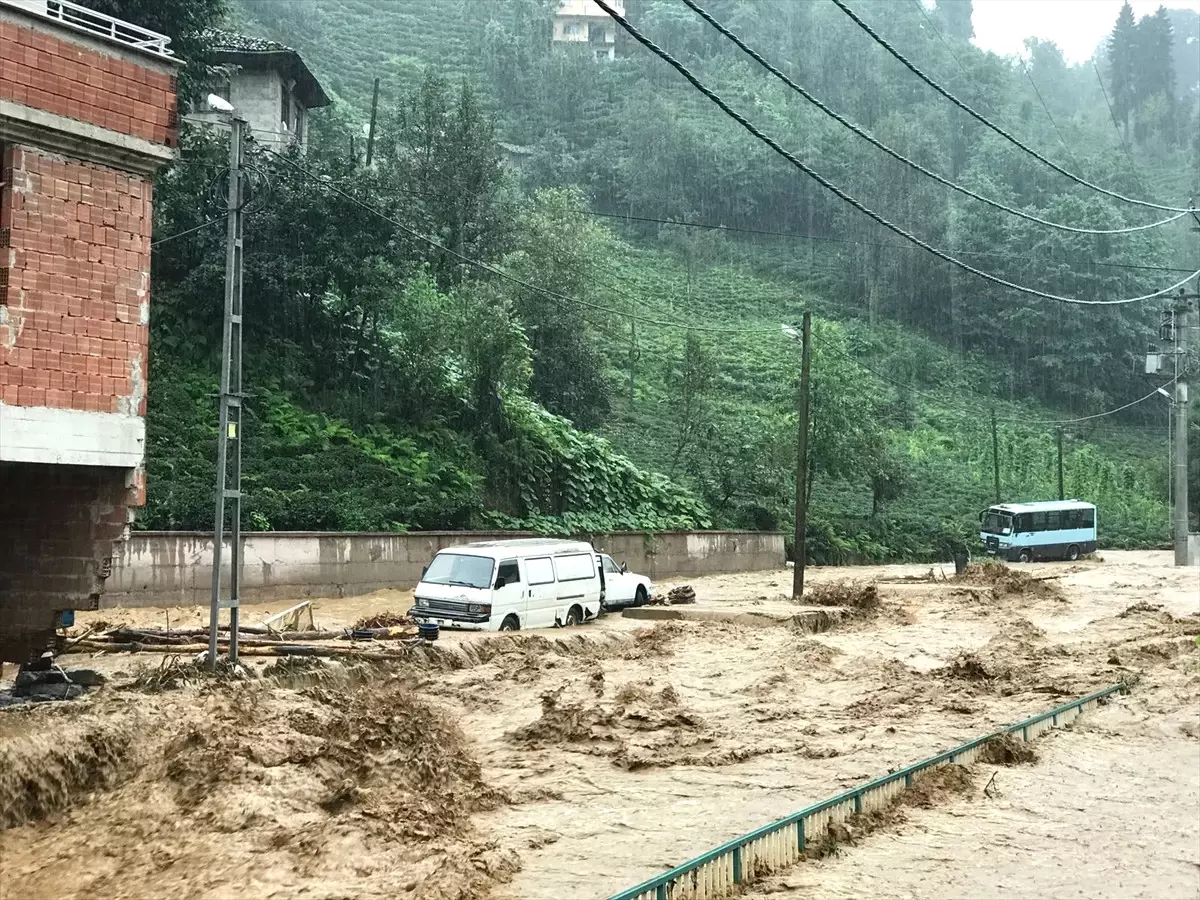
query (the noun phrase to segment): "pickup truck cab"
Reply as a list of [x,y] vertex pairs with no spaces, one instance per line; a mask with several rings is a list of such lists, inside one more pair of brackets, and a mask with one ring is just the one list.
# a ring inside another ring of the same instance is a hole
[[616,610],[634,606],[644,606],[652,595],[652,583],[648,577],[628,572],[627,565],[618,565],[609,554],[599,554],[599,559],[604,575],[606,591],[605,600],[603,605],[605,610]]

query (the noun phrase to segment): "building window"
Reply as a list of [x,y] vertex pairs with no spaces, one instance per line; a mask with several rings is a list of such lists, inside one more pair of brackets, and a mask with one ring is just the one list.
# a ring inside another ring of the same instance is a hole
[[579,24],[574,22],[569,22],[564,25],[563,31],[564,37],[573,38],[579,35]]

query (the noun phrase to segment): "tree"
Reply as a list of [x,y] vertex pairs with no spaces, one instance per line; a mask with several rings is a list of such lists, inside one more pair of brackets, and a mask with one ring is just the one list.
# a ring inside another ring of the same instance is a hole
[[936,11],[943,24],[946,31],[950,36],[965,42],[970,41],[974,34],[972,19],[973,15],[973,5],[972,0],[937,0]]
[[674,446],[667,474],[673,477],[680,464],[689,465],[691,452],[697,447],[701,437],[712,425],[711,398],[717,374],[717,362],[715,356],[692,330],[687,330],[678,359],[669,362],[665,379],[669,400],[674,416]]
[[[430,68],[419,86],[400,101],[387,122],[381,142],[381,187],[394,196],[404,197],[405,218],[416,230],[441,242],[448,250],[476,259],[495,259],[504,248],[510,215],[504,189],[504,175],[493,120],[483,112],[473,86],[464,79],[456,92]],[[426,246],[419,251],[428,262],[439,285],[444,288],[459,283],[470,274],[462,261],[450,253]]]
[[1127,139],[1130,117],[1135,108],[1138,94],[1137,85],[1137,54],[1138,34],[1133,12],[1128,0],[1125,1],[1107,43],[1111,101],[1113,105],[1113,114],[1122,123]]

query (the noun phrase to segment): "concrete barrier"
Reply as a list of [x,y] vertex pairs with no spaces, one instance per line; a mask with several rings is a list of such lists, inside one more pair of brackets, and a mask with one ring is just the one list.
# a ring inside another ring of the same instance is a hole
[[[356,596],[382,589],[411,589],[432,557],[443,548],[472,541],[532,536],[513,532],[324,533],[267,532],[243,534],[242,600],[249,603],[318,597]],[[784,542],[782,534],[761,532],[620,532],[608,534],[578,535],[634,571],[658,579],[765,570],[784,566]],[[212,533],[184,532],[136,532],[118,550],[100,607],[202,605],[211,594]]]

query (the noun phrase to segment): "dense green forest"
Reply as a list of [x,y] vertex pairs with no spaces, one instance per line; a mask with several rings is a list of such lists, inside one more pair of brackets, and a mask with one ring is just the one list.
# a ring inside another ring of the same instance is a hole
[[[1019,294],[952,267],[882,229],[773,155],[650,54],[622,38],[611,63],[551,42],[552,0],[330,0],[301,4],[207,0],[209,19],[297,47],[336,101],[315,118],[307,155],[253,149],[254,194],[246,227],[248,423],[244,450],[249,527],[333,529],[528,527],[546,531],[689,527],[788,528],[794,480],[798,351],[779,326],[815,314],[810,544],[815,559],[931,557],[971,531],[977,510],[993,500],[991,415],[996,417],[1004,499],[1056,496],[1055,430],[1064,422],[1066,492],[1101,504],[1103,544],[1156,545],[1168,535],[1166,405],[1157,396],[1116,416],[1083,419],[1148,395],[1159,382],[1142,374],[1142,353],[1157,333],[1163,301],[1086,308]],[[882,35],[958,97],[1062,166],[1114,191],[1179,207],[1200,190],[1200,89],[1200,16],[1167,10],[1139,21],[1124,12],[1093,64],[1069,67],[1055,45],[1031,40],[1024,60],[998,58],[971,45],[970,0],[854,4]],[[1050,293],[1100,300],[1139,296],[1177,282],[1200,265],[1191,219],[1123,235],[1057,231],[959,195],[881,153],[783,87],[677,0],[627,0],[629,18],[765,131],[868,206],[979,269]],[[1146,224],[1166,214],[1114,200],[1056,174],[931,91],[829,3],[711,0],[708,11],[823,101],[920,165],[1028,215],[1099,231]],[[216,227],[179,235],[214,218],[224,156],[220,136],[186,129],[184,155],[157,186],[149,448],[150,499],[144,527],[205,527],[210,517],[224,232]],[[364,165],[364,126],[374,77],[382,80],[374,165]],[[201,34],[184,88],[207,76]]]

